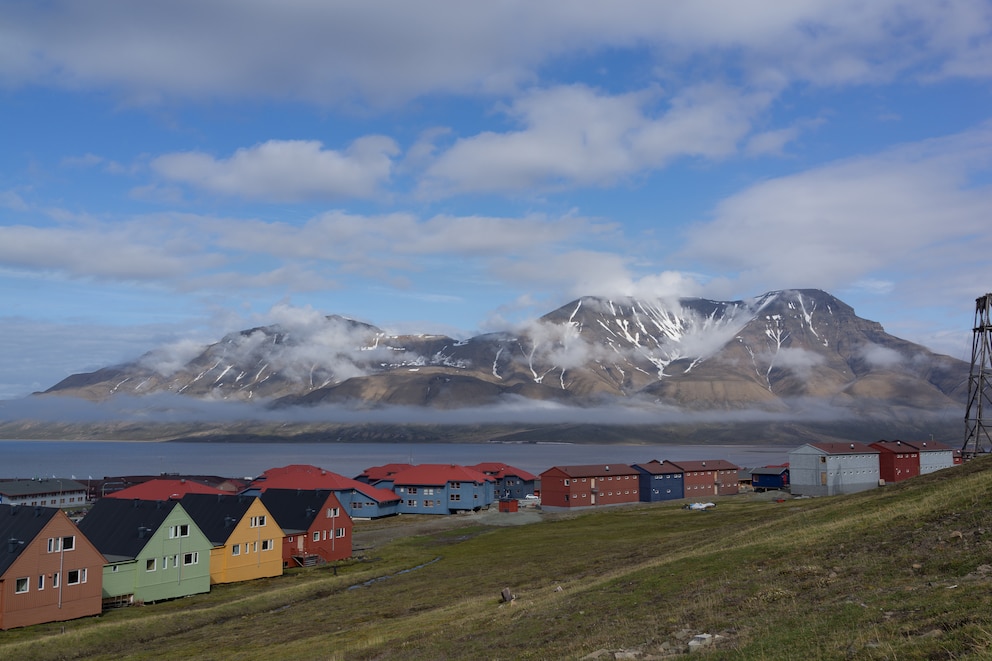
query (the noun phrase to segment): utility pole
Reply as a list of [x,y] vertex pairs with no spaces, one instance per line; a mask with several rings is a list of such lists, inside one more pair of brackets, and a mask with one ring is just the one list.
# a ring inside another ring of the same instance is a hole
[[988,293],[976,299],[976,310],[973,331],[973,343],[967,407],[965,415],[965,437],[961,455],[965,460],[973,458],[979,454],[992,452],[992,439],[983,419],[984,409],[992,410],[992,353],[992,319],[989,314],[992,310],[992,293]]

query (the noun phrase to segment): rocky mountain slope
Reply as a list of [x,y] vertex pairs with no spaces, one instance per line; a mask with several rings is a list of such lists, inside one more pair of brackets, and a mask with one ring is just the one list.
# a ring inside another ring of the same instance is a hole
[[967,394],[968,364],[887,334],[879,323],[859,318],[850,306],[820,290],[783,290],[744,301],[725,302],[696,299],[661,301],[583,297],[514,332],[482,335],[463,340],[433,335],[390,335],[371,325],[335,316],[296,326],[261,327],[230,334],[186,361],[159,349],[135,362],[68,377],[45,392],[100,400],[124,393],[135,395],[166,392],[207,399],[258,401],[274,406],[338,403],[361,407],[400,405],[449,409],[491,405],[514,397],[586,405],[615,401],[685,410],[753,410],[788,412],[803,403],[824,402],[858,412],[939,411],[962,407]]

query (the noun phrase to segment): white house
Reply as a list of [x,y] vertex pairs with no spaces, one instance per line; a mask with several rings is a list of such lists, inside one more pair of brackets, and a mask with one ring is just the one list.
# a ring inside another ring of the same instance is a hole
[[880,478],[879,451],[861,443],[831,443],[807,443],[789,453],[789,463],[791,491],[794,495],[826,496],[857,492],[878,487]]

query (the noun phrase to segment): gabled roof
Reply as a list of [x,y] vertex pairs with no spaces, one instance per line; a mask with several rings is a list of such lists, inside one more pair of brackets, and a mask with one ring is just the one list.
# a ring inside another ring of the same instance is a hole
[[682,473],[682,469],[672,464],[668,464],[655,461],[653,461],[640,464],[636,464],[631,467],[638,469],[649,474],[658,475]]
[[717,470],[731,470],[736,471],[740,468],[731,462],[720,459],[714,460],[674,461],[665,461],[681,469],[685,472],[701,472]]
[[851,454],[878,454],[879,450],[873,448],[865,444],[857,442],[846,443],[840,442],[814,442],[807,445],[822,451],[828,454],[840,455]]
[[0,495],[19,498],[26,496],[75,491],[86,491],[86,486],[72,479],[50,478],[42,479],[0,481]]
[[617,464],[575,465],[563,466],[555,466],[541,473],[542,476],[552,471],[559,471],[570,477],[595,477],[617,475],[640,475],[639,471],[629,465]]
[[278,468],[272,468],[265,471],[250,484],[249,489],[257,489],[263,493],[270,489],[315,490],[319,489],[340,492],[355,490],[375,501],[381,503],[400,500],[391,490],[378,488],[370,485],[312,465],[297,464]]
[[179,501],[206,537],[216,546],[224,544],[255,501],[256,497],[225,495],[187,494]]
[[357,479],[363,479],[373,483],[387,479],[399,472],[413,467],[413,464],[395,463],[391,463],[383,465],[371,467],[364,470],[361,474],[357,476]]
[[33,541],[48,523],[61,511],[57,508],[18,506],[0,504],[0,578],[4,575],[16,559],[28,544]]
[[391,477],[395,485],[417,486],[421,485],[436,486],[442,486],[450,482],[467,482],[482,483],[495,481],[492,477],[471,468],[454,464],[420,464],[398,472]]
[[139,556],[154,534],[178,505],[177,501],[128,500],[104,498],[94,504],[78,525],[79,529],[108,560],[134,559]]
[[[340,503],[332,491],[324,490],[267,489],[260,497],[263,503],[285,534],[297,534],[309,530],[316,518],[321,515],[327,507],[341,507]],[[338,517],[342,521],[349,518],[345,512]]]
[[780,476],[789,471],[789,466],[765,466],[763,467],[754,468],[751,472],[752,475],[769,475]]
[[195,481],[183,479],[154,479],[105,495],[106,498],[122,499],[157,500],[177,500],[188,493],[219,494],[228,494],[230,493]]
[[499,462],[483,462],[467,467],[499,479],[502,479],[509,476],[516,477],[526,481],[532,481],[538,478],[527,471]]
[[909,443],[905,443],[899,440],[891,441],[882,440],[870,444],[870,447],[886,452],[895,453],[918,453],[919,451],[917,447]]
[[913,446],[921,452],[931,452],[938,451],[942,452],[951,451],[956,451],[956,449],[941,442],[929,440],[930,441],[920,441],[902,442],[905,444]]

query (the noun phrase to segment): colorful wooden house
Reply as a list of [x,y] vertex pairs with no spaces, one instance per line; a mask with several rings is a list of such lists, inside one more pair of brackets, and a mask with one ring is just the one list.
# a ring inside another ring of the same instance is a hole
[[824,496],[852,493],[878,487],[880,478],[879,459],[879,450],[862,443],[818,442],[805,444],[789,452],[789,459],[791,492],[795,495]]
[[271,488],[285,489],[328,490],[334,493],[341,505],[352,519],[375,519],[399,514],[400,498],[390,490],[376,487],[312,465],[298,464],[269,469],[255,479],[243,493],[250,495],[258,495]]
[[352,521],[333,492],[326,490],[270,489],[265,490],[260,497],[264,505],[275,518],[283,532],[283,567],[312,566],[349,558],[352,553]]
[[640,472],[630,466],[619,464],[555,466],[540,474],[541,486],[541,509],[569,509],[639,502],[640,481]]
[[675,466],[654,460],[643,464],[636,464],[631,467],[639,472],[639,496],[641,502],[656,502],[684,498],[684,480],[682,470]]
[[718,459],[716,460],[688,461],[681,460],[673,462],[667,460],[663,463],[682,471],[684,483],[684,498],[707,497],[721,495],[733,495],[739,493],[738,466],[726,460]]
[[789,469],[788,465],[779,465],[775,466],[769,466],[759,467],[750,471],[751,479],[751,487],[757,492],[761,492],[769,490],[781,490],[787,488],[789,484]]
[[534,495],[537,477],[527,471],[499,462],[485,462],[467,467],[492,477],[495,481],[495,492],[498,500],[511,499],[519,500]]
[[107,560],[103,570],[103,599],[106,606],[149,603],[208,592],[210,588],[210,553],[213,546],[177,500],[128,500],[107,497],[98,501],[79,523],[80,529],[93,543]]
[[380,488],[390,488],[401,499],[399,513],[416,514],[440,514],[444,515],[461,511],[469,511],[487,508],[495,501],[495,479],[468,467],[452,464],[420,464],[400,471],[377,483]]
[[258,497],[224,495],[188,494],[179,501],[212,545],[210,556],[210,584],[229,583],[281,575],[283,570],[282,557],[283,531]]
[[913,445],[899,440],[891,441],[882,440],[869,444],[869,447],[878,450],[879,471],[880,479],[887,483],[899,482],[920,475],[920,454],[918,449]]
[[102,611],[101,589],[104,558],[61,509],[37,506],[31,507],[2,504],[0,508],[0,630],[49,622],[64,621],[98,614]]

